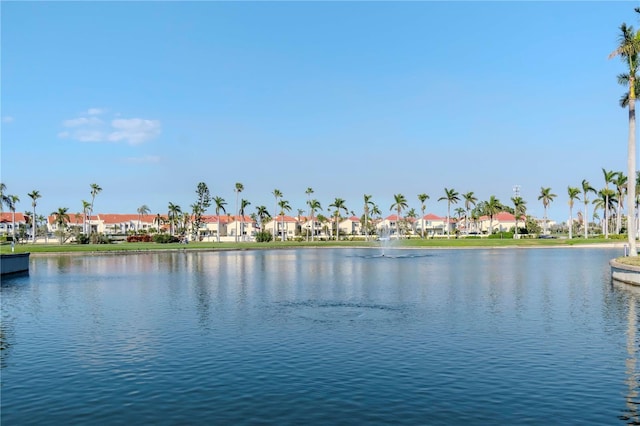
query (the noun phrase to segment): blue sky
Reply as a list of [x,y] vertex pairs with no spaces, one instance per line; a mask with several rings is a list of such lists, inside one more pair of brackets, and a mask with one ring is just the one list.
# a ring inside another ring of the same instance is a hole
[[602,169],[626,171],[627,114],[617,103],[625,88],[617,85],[616,76],[625,70],[621,60],[606,58],[616,46],[621,22],[638,26],[634,2],[8,2],[1,3],[1,177],[9,193],[20,196],[19,211],[32,210],[28,192],[40,190],[37,212],[44,215],[65,206],[72,212],[81,211],[81,200],[90,201],[90,183],[97,183],[104,189],[95,200],[95,213],[133,213],[144,203],[155,213],[165,213],[170,201],[186,210],[195,202],[197,182],[206,182],[212,194],[227,199],[229,212],[235,211],[234,183],[241,182],[252,213],[258,204],[274,211],[273,189],[281,190],[295,213],[305,207],[308,186],[325,209],[338,197],[345,199],[348,209],[361,215],[363,194],[370,194],[386,216],[396,194],[402,193],[419,213],[418,193],[428,193],[427,211],[446,216],[445,187],[463,194],[472,190],[480,201],[493,195],[508,204],[517,184],[531,214],[541,217],[540,187],[550,187],[557,196],[548,213],[557,222],[568,219],[567,186],[579,186],[583,178],[599,189],[605,186]]

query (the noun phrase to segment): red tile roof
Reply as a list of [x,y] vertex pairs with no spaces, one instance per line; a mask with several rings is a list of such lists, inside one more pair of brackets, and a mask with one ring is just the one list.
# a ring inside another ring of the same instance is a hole
[[[12,223],[13,217],[13,213],[11,212],[1,212],[0,215],[0,222],[5,223]],[[19,212],[15,212],[15,219],[16,223],[20,223],[21,222],[26,223],[26,219],[23,213]]]

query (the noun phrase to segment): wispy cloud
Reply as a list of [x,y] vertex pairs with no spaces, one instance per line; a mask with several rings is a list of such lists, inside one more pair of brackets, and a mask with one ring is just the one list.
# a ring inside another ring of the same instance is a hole
[[14,117],[10,116],[3,116],[2,118],[2,122],[5,123],[11,123],[15,121]]
[[125,118],[101,119],[96,116],[105,114],[106,110],[98,108],[89,108],[86,112],[77,117],[62,121],[62,126],[67,129],[58,133],[59,138],[76,140],[82,142],[124,142],[134,145],[140,144],[146,142],[159,136],[161,132],[161,124],[159,120],[154,120],[139,118]]

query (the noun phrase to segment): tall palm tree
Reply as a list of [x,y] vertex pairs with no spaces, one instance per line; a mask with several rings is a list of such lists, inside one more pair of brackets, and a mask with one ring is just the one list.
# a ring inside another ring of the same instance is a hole
[[568,202],[570,215],[569,222],[569,239],[572,239],[573,221],[573,208],[575,200],[580,200],[579,193],[580,195],[580,189],[576,187],[569,186],[567,190],[568,192],[569,200]]
[[60,244],[63,244],[64,230],[65,232],[66,224],[69,222],[70,218],[68,214],[68,208],[64,207],[60,207],[57,211],[51,213],[52,216],[55,216],[55,220],[54,223],[56,224],[59,234]]
[[265,205],[261,205],[256,207],[256,215],[259,221],[260,225],[260,231],[264,233],[264,222],[265,218],[270,217],[270,215]]
[[0,182],[0,212],[3,211],[3,206],[6,205],[8,206],[9,201],[8,196],[6,193],[7,188],[5,183]]
[[92,183],[91,185],[90,183],[91,193],[91,198],[90,217],[93,216],[93,212],[94,206],[95,197],[102,191],[102,189],[98,184],[94,183]]
[[489,234],[493,234],[493,219],[495,215],[501,211],[503,207],[501,202],[493,195],[491,195],[489,200],[485,204],[485,212],[489,217],[490,221],[489,228]]
[[343,199],[339,198],[335,198],[333,203],[329,205],[329,207],[333,207],[335,210],[335,215],[336,237],[336,241],[340,240],[339,239],[339,224],[340,212],[341,210],[345,212],[346,215],[348,212],[348,210],[345,204],[347,202]]
[[[608,190],[604,193],[605,197],[605,204],[604,208],[608,213],[610,205],[608,193],[609,193],[609,184],[614,182],[617,173],[612,170],[608,171],[606,169],[602,168],[603,175],[605,183],[605,189]],[[604,225],[604,230],[605,238],[609,238],[609,227],[608,220],[605,220]]]
[[175,233],[175,227],[179,216],[182,212],[181,207],[178,205],[171,202],[169,202],[168,207],[168,217],[170,228],[170,235],[174,235]]
[[589,183],[586,179],[583,179],[582,184],[582,189],[584,208],[584,238],[587,239],[588,237],[588,205],[590,201],[588,198],[588,193],[596,193],[596,191]]
[[164,220],[160,214],[158,213],[154,219],[153,222],[157,227],[157,232],[159,235],[161,228],[161,226],[164,221]]
[[615,192],[610,189],[604,188],[596,193],[597,197],[593,200],[592,204],[594,204],[594,210],[601,209],[603,210],[603,219],[601,225],[603,234],[605,233],[608,226],[608,222],[610,221],[611,213],[610,209],[611,209],[610,202],[618,203],[615,199]]
[[217,241],[219,244],[220,240],[220,235],[221,231],[220,224],[220,212],[222,211],[226,213],[224,206],[227,204],[223,198],[218,196],[215,196],[212,200],[215,206],[215,210],[217,218]]
[[421,220],[421,238],[424,239],[424,219],[426,207],[426,200],[430,198],[426,193],[420,193],[422,194],[418,194],[418,198],[421,204],[421,213],[422,211]]
[[142,204],[144,205],[140,206],[137,210],[138,215],[138,222],[136,232],[139,232],[141,223],[141,220],[142,216],[147,214],[150,213],[150,208],[146,205]]
[[244,218],[245,214],[245,209],[251,204],[248,200],[244,199],[241,199],[239,213],[240,218],[241,222],[240,232],[242,241],[244,241],[244,228],[245,222]]
[[547,225],[548,221],[547,216],[547,210],[549,205],[553,200],[556,196],[556,194],[551,193],[551,187],[547,188],[541,187],[540,194],[537,199],[542,201],[544,209],[544,234],[547,234]]
[[469,227],[468,222],[469,212],[473,205],[474,206],[475,206],[478,200],[476,196],[475,198],[474,192],[469,192],[464,194],[463,195],[465,206],[466,213],[465,216],[465,229],[468,235],[469,233]]
[[85,200],[81,200],[83,208],[83,234],[88,235],[87,229],[88,217],[88,213],[91,206],[91,203]]
[[[635,135],[636,131],[635,116],[636,86],[636,75],[640,50],[640,37],[638,32],[634,31],[633,27],[623,23],[620,27],[619,46],[608,56],[611,58],[618,56],[625,62],[625,67],[627,72],[628,96],[627,104],[629,121],[628,138],[627,174],[628,178],[627,187],[627,193],[629,200],[635,200],[636,196],[635,192],[636,188],[636,146]],[[636,240],[635,209],[635,204],[629,201],[627,211],[628,235],[628,239],[630,250],[630,256],[637,256]]]
[[7,195],[8,206],[10,210],[12,213],[12,241],[15,242],[15,219],[16,205],[20,200],[20,198],[16,195]]
[[[315,193],[314,192],[313,188],[309,187],[308,187],[305,192],[305,193],[307,196],[307,205],[309,206],[311,199],[311,194]],[[309,241],[309,230],[307,227],[306,232],[306,240]],[[311,215],[309,211],[309,216]]]
[[407,200],[403,194],[394,194],[394,203],[390,206],[390,210],[397,210],[396,229],[396,235],[399,240],[400,238],[400,229],[401,213],[404,209],[408,207]]
[[368,219],[369,221],[370,208],[373,204],[372,199],[372,195],[365,194],[363,195],[364,205],[363,210],[364,222],[365,238],[367,242],[369,239],[369,228]]
[[282,228],[281,241],[285,242],[285,236],[286,232],[284,223],[285,221],[285,212],[290,211],[291,211],[290,203],[286,200],[281,199],[278,203],[278,205],[280,208],[280,212],[282,223]]
[[[239,193],[243,191],[244,189],[243,184],[239,182],[238,181],[235,185],[234,191],[236,194],[236,207],[235,212],[236,210],[236,215],[239,215],[238,204],[238,199]],[[238,222],[236,219],[235,224],[235,241],[237,244],[238,240]]]
[[39,191],[35,190],[28,194],[27,194],[32,200],[33,214],[32,233],[33,231],[32,240],[34,244],[36,241],[37,226],[36,225],[36,211],[37,199],[41,198]]
[[445,188],[445,196],[439,198],[438,201],[446,200],[448,205],[447,210],[447,238],[450,239],[450,219],[451,213],[450,215],[451,204],[456,204],[459,200],[458,193],[453,189],[449,189]]
[[[616,192],[618,200],[617,206],[616,221],[616,234],[620,234],[622,222],[621,221],[622,216],[621,211],[624,205],[624,198],[626,194],[627,179],[626,175],[622,172],[617,172],[614,184],[616,188]],[[638,194],[638,191],[635,192]]]
[[[274,213],[278,211],[278,205],[279,199],[283,198],[283,193],[278,189],[274,189],[272,193],[275,199],[275,204]],[[273,228],[273,238],[275,242],[276,240],[277,230],[276,228],[277,224],[275,220],[274,219]]]
[[516,196],[511,198],[511,200],[514,205],[515,230],[515,235],[517,239],[519,234],[518,231],[518,218],[525,214],[526,210],[526,202],[520,196]]
[[314,239],[315,231],[315,215],[316,211],[318,211],[322,210],[321,204],[318,200],[314,199],[313,199],[309,201],[310,216],[311,222],[311,241],[315,240]]

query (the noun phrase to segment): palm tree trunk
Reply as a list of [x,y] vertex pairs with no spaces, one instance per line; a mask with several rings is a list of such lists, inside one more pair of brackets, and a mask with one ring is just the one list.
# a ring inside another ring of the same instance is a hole
[[569,239],[572,239],[572,232],[573,222],[572,213],[572,209],[570,206],[570,212],[569,229]]
[[[584,238],[587,239],[588,237],[588,205],[585,201],[584,206],[584,219],[583,217],[584,225]],[[585,196],[586,198],[586,193]]]
[[[630,91],[629,102],[629,125],[628,148],[628,157],[627,161],[628,173],[627,192],[629,201],[627,218],[628,224],[628,238],[630,250],[630,256],[634,257],[638,255],[636,244],[635,206],[636,192],[636,146],[635,135],[636,129],[635,118],[635,95],[632,91],[633,87]],[[636,83],[630,79],[630,85]],[[634,96],[631,96],[632,92]]]

